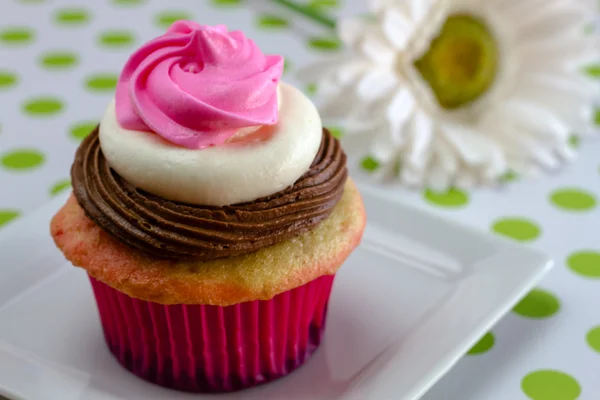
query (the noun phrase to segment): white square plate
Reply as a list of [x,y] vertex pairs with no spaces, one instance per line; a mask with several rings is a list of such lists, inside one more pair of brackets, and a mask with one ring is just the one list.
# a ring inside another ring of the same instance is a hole
[[[363,242],[342,268],[334,285],[324,343],[307,364],[286,378],[251,390],[217,396],[221,399],[407,399],[417,399],[441,377],[461,356],[549,270],[551,262],[540,254],[502,239],[464,227],[418,210],[364,192],[369,221]],[[114,400],[205,399],[213,396],[183,394],[154,386],[123,370],[105,347],[91,290],[84,272],[69,265],[55,247],[48,233],[49,220],[66,199],[65,194],[38,211],[5,228],[0,234],[0,392],[14,400]]]

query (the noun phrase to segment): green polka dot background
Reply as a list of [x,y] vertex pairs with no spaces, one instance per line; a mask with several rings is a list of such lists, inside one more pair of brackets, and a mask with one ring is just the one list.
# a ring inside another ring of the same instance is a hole
[[514,313],[526,318],[539,319],[547,318],[552,316],[558,312],[560,308],[560,303],[557,297],[552,293],[548,291],[540,289],[534,289],[521,300],[513,309]]
[[536,222],[526,218],[516,217],[508,217],[497,220],[492,226],[492,231],[500,235],[519,241],[525,242],[537,239],[541,233],[541,228]]
[[70,179],[62,179],[52,185],[50,189],[50,195],[53,196],[57,195],[71,188],[71,183]]
[[14,87],[17,83],[18,81],[18,77],[16,73],[11,71],[4,71],[0,70],[0,91],[3,90]]
[[125,30],[111,30],[102,32],[98,38],[99,44],[107,48],[123,48],[131,46],[135,41],[135,36],[132,32]]
[[87,89],[92,92],[109,92],[113,91],[116,87],[118,79],[118,75],[110,73],[99,73],[87,77],[85,81],[85,85]]
[[277,30],[286,28],[291,24],[288,20],[282,17],[275,15],[265,14],[259,16],[257,22],[258,27],[267,30]]
[[551,202],[560,209],[568,211],[588,211],[593,209],[596,207],[597,201],[595,195],[587,190],[575,188],[567,188],[554,191],[551,195]]
[[60,99],[53,97],[46,96],[42,97],[38,97],[27,100],[23,105],[23,111],[27,114],[32,117],[45,117],[52,116],[61,112],[64,107],[63,103]]
[[495,342],[495,337],[492,332],[488,332],[469,350],[468,355],[476,355],[483,354],[487,352],[494,346]]
[[593,328],[587,333],[586,340],[589,345],[595,352],[600,353],[600,325]]
[[[0,14],[0,195],[0,230],[5,232],[21,222],[31,212],[50,201],[62,202],[71,190],[69,169],[76,148],[97,126],[115,90],[120,70],[129,55],[145,42],[159,35],[178,19],[192,19],[200,23],[223,23],[231,29],[241,29],[271,54],[281,54],[285,60],[284,80],[298,85],[297,73],[310,62],[343,55],[345,50],[334,28],[340,14],[351,15],[364,2],[351,0],[282,0],[303,5],[306,12],[320,13],[332,24],[314,23],[304,15],[280,8],[281,1],[265,0],[267,7],[256,7],[254,0],[163,1],[159,0],[5,0],[1,7],[10,11]],[[464,393],[456,392],[456,400],[599,400],[598,371],[590,362],[600,362],[600,317],[594,305],[600,303],[600,141],[574,131],[565,136],[571,150],[579,154],[567,167],[533,178],[520,171],[511,171],[499,177],[496,185],[488,188],[452,187],[447,190],[399,185],[381,184],[389,198],[454,221],[472,226],[480,232],[547,255],[555,261],[554,268],[518,301],[499,324],[489,327],[469,349],[463,349],[463,358],[440,383],[463,387]],[[384,179],[392,168],[366,149],[356,159],[351,153],[349,167],[354,179],[359,182]],[[325,127],[349,149],[355,132],[342,121],[322,119]],[[315,76],[314,83],[305,82],[298,87],[317,104],[328,87]],[[600,84],[600,64],[597,60],[582,66],[580,72]],[[600,127],[600,108],[595,104],[591,117]]]
[[451,189],[444,192],[440,192],[429,189],[425,191],[424,196],[427,201],[433,204],[441,207],[450,208],[461,207],[465,206],[469,202],[469,198],[467,193],[461,190],[457,189]]
[[98,124],[98,122],[90,121],[82,121],[84,122],[79,122],[71,126],[69,130],[69,134],[71,138],[77,141],[81,141],[91,133],[95,128]]
[[40,167],[43,163],[45,159],[44,154],[38,150],[34,149],[15,149],[17,150],[12,150],[0,155],[0,163],[4,168],[12,170],[28,170]]
[[567,259],[567,265],[572,271],[583,277],[590,278],[600,279],[600,250],[583,250],[572,253]]
[[178,20],[186,20],[193,19],[192,15],[186,11],[163,11],[156,16],[155,21],[158,26],[165,29],[171,25]]
[[91,16],[89,12],[85,9],[81,8],[67,8],[58,10],[55,16],[55,20],[57,24],[65,26],[76,26],[83,25],[87,23],[91,20]]
[[20,212],[16,210],[12,210],[0,209],[0,227],[1,227],[16,219],[20,214]]
[[0,43],[9,46],[21,46],[29,44],[34,40],[35,34],[33,30],[27,27],[10,27],[6,28],[0,28]]
[[243,0],[210,0],[213,6],[222,7],[232,7],[241,5],[241,4]]
[[316,36],[318,37],[313,37],[308,40],[308,46],[313,49],[318,51],[325,52],[335,52],[341,48],[341,43],[338,38],[332,37],[328,37]]
[[568,374],[560,371],[550,370],[540,370],[529,374],[522,380],[522,388],[524,393],[532,400],[577,400],[581,393],[581,388],[577,380]]
[[45,68],[51,70],[62,70],[71,68],[77,65],[79,58],[78,54],[73,52],[65,51],[54,51],[43,54],[40,58],[40,64]]

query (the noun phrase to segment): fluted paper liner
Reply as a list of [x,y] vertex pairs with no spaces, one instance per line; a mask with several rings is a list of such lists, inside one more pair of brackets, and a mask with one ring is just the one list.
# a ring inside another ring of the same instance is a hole
[[282,293],[267,301],[252,301],[224,307],[205,305],[164,305],[132,298],[90,277],[98,307],[106,341],[110,350],[124,367],[139,377],[162,386],[184,391],[199,392],[221,392],[238,390],[273,380],[288,374],[305,362],[317,348],[320,343],[325,325],[327,307],[334,276],[322,276],[298,288]]

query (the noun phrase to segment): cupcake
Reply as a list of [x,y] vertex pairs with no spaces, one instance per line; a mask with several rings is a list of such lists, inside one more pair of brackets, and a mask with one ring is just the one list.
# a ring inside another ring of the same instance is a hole
[[364,230],[365,214],[360,194],[347,173],[345,155],[337,140],[322,125],[317,109],[300,91],[280,80],[283,68],[283,58],[265,54],[240,31],[230,31],[224,26],[205,26],[178,20],[163,35],[148,42],[131,55],[121,73],[115,95],[99,124],[79,146],[71,169],[73,193],[51,222],[51,233],[57,246],[71,263],[89,274],[107,346],[122,366],[139,377],[165,387],[192,392],[218,392],[238,390],[280,378],[302,365],[319,346],[325,326],[328,302],[336,272],[359,243]]

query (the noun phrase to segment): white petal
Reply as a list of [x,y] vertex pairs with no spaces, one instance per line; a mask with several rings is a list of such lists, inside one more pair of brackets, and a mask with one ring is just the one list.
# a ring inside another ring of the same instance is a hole
[[422,172],[412,170],[408,168],[402,168],[400,175],[400,180],[401,178],[402,183],[408,186],[418,186],[422,185],[423,176]]
[[393,124],[403,123],[412,113],[413,109],[415,105],[415,100],[413,95],[408,88],[402,88],[395,94],[388,107],[386,111],[387,115],[387,119]]
[[506,0],[496,4],[503,7],[498,9],[502,14],[502,15],[506,17],[508,21],[517,21],[521,20],[526,16],[533,15],[537,12],[542,8],[543,8],[547,0]]
[[341,85],[347,85],[357,80],[362,75],[366,73],[373,65],[366,61],[363,60],[349,63],[343,63],[339,65],[337,71],[335,71],[336,79]]
[[556,151],[561,158],[566,161],[570,161],[576,158],[577,154],[577,153],[571,146],[567,141],[563,146],[556,147]]
[[388,40],[396,50],[403,50],[410,39],[413,30],[413,26],[410,20],[399,12],[393,9],[385,13],[382,23],[382,28]]
[[526,169],[522,172],[523,175],[530,178],[536,178],[541,175],[541,170],[538,165],[533,164],[529,164]]
[[551,86],[534,83],[530,81],[521,81],[516,85],[517,89],[514,95],[516,99],[542,105],[554,114],[564,120],[574,131],[587,131],[592,124],[593,104],[584,96],[582,97],[559,90]]
[[565,125],[563,121],[557,116],[547,109],[542,105],[524,101],[513,100],[505,105],[510,108],[516,129],[523,129],[535,135],[536,137],[549,139],[552,142],[567,140],[571,133],[569,127]]
[[561,164],[552,150],[540,147],[532,148],[532,155],[535,160],[544,167],[548,169],[555,169]]
[[459,170],[455,178],[455,185],[460,188],[465,189],[470,189],[476,184],[477,180],[474,173],[471,169],[465,167],[464,169]]
[[554,36],[559,37],[570,31],[574,35],[570,37],[575,39],[576,35],[582,35],[582,26],[585,21],[581,14],[571,6],[553,7],[546,6],[540,8],[539,12],[525,18],[515,21],[514,28],[521,37],[525,37],[529,40],[537,38],[541,38]]
[[381,11],[385,8],[389,6],[393,5],[396,0],[369,0],[368,5],[370,11],[377,12]]
[[433,1],[423,0],[410,0],[409,2],[410,12],[411,18],[413,22],[418,22],[422,20],[426,15],[432,6]]
[[495,153],[501,151],[484,137],[485,132],[477,132],[465,126],[455,125],[440,125],[441,131],[453,147],[457,150],[464,162],[470,165],[484,165],[490,162]]
[[354,47],[357,43],[364,35],[368,28],[367,23],[368,23],[364,18],[354,17],[350,17],[341,19],[336,25],[338,36],[347,46]]
[[540,73],[538,74],[533,74],[529,76],[529,80],[533,83],[538,83],[546,86],[563,93],[571,93],[577,96],[591,100],[598,92],[599,87],[592,82],[587,83],[585,77],[574,77],[570,78],[565,75]]
[[383,67],[393,66],[396,55],[394,49],[387,44],[385,38],[374,32],[366,35],[360,45],[360,49],[363,54],[378,65],[378,66]]
[[505,155],[500,147],[496,147],[497,151],[491,153],[491,157],[486,166],[482,171],[483,177],[488,180],[495,180],[507,170],[507,163]]
[[441,137],[433,143],[434,153],[443,169],[449,173],[450,175],[454,175],[458,169],[458,160],[455,152]]
[[373,70],[366,74],[361,80],[358,85],[358,95],[364,97],[365,101],[371,101],[386,95],[388,93],[397,85],[397,79],[392,73],[385,70]]
[[384,163],[390,162],[396,153],[396,148],[395,144],[389,134],[384,131],[377,132],[379,133],[372,132],[372,136],[373,140],[371,147],[371,151],[374,157],[378,160]]
[[362,67],[365,63],[363,62],[357,62],[355,57],[352,57],[346,54],[329,57],[326,59],[311,63],[301,68],[297,71],[296,76],[300,81],[312,83],[327,77],[330,75],[334,75],[340,68],[355,68],[358,66]]
[[569,60],[570,63],[581,62],[586,62],[597,57],[599,49],[595,41],[582,39],[574,41],[572,36],[563,36],[559,39],[555,37],[551,38],[546,38],[534,40],[523,40],[520,44],[518,49],[521,54],[533,53],[549,57],[553,56],[558,58],[553,62],[563,62],[560,60]]
[[431,144],[434,138],[434,126],[433,122],[429,116],[423,112],[419,112],[414,115],[406,129],[408,129],[410,137],[406,148],[407,156],[406,163],[410,165],[414,168],[421,169],[425,167],[427,161],[425,156],[430,150]]
[[427,186],[432,190],[440,192],[448,190],[450,186],[451,182],[451,175],[449,171],[445,170],[441,163],[437,162],[433,162],[432,166],[428,169],[427,174],[428,172]]

